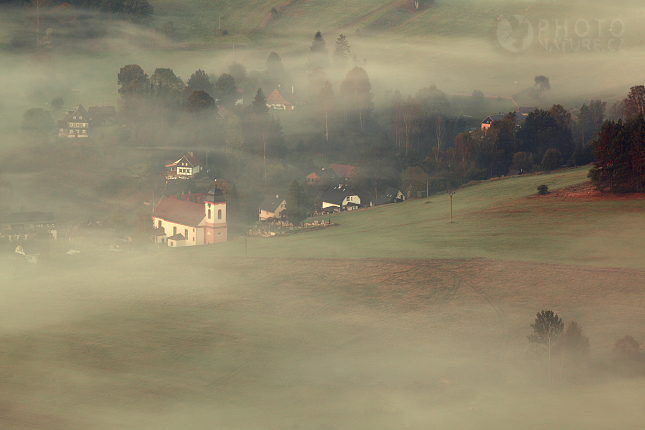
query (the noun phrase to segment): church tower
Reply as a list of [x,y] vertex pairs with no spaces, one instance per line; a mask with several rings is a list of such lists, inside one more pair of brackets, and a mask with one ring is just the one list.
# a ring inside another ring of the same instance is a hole
[[205,222],[204,233],[204,243],[209,244],[227,241],[226,203],[225,197],[221,190],[214,188],[209,191],[207,196],[204,200]]

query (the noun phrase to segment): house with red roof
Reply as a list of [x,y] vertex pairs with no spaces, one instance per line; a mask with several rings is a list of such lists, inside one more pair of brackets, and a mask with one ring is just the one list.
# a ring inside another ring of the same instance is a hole
[[194,178],[196,174],[201,171],[201,162],[194,156],[193,152],[189,152],[178,160],[165,166],[168,169],[165,175],[167,179],[185,179]]
[[156,243],[165,244],[171,247],[178,247],[210,244],[227,241],[226,200],[221,190],[216,188],[209,191],[208,195],[199,203],[191,202],[189,197],[187,200],[164,196],[153,210],[152,219],[154,230],[154,239]]
[[337,177],[341,179],[350,179],[355,173],[355,166],[336,164],[330,164],[330,168],[335,172]]
[[293,111],[295,107],[295,101],[293,97],[293,93],[282,87],[277,87],[266,99],[266,103],[269,108],[278,109],[288,111]]

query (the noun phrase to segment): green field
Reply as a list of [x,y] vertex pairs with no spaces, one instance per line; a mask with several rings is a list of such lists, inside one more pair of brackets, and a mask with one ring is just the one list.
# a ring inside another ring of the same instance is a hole
[[[248,259],[241,240],[218,245],[180,249],[160,248],[100,256],[49,256],[33,267],[16,258],[2,259],[2,300],[0,304],[0,427],[11,429],[326,429],[367,428],[542,429],[547,427],[574,429],[637,428],[642,424],[642,376],[628,376],[611,366],[612,342],[626,334],[645,340],[645,309],[642,220],[645,200],[586,200],[552,196],[534,198],[536,186],[543,183],[553,190],[585,181],[585,168],[542,175],[490,181],[456,190],[452,225],[446,195],[332,216],[336,226],[317,232],[248,241]],[[577,320],[591,340],[590,359],[577,370],[565,364],[561,379],[547,383],[545,362],[527,358],[529,326],[538,310],[553,309],[566,321]]]

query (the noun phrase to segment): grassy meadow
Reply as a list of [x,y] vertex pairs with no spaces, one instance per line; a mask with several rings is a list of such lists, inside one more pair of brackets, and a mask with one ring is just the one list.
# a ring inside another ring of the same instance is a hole
[[[40,265],[30,266],[18,259],[3,260],[0,330],[0,427],[15,429],[160,429],[195,428],[252,429],[447,428],[462,429],[561,428],[572,429],[637,428],[642,422],[642,376],[628,376],[611,365],[612,342],[628,333],[641,342],[645,337],[641,223],[645,200],[577,200],[554,196],[534,198],[536,186],[543,183],[553,190],[585,181],[586,168],[548,174],[490,181],[456,190],[452,225],[446,195],[332,216],[336,226],[317,232],[248,241],[248,259],[241,240],[218,245],[181,249],[162,248],[93,257],[81,255],[44,258]],[[546,362],[530,358],[527,339],[536,311],[553,308],[566,322],[577,320],[592,343],[589,360],[577,366],[568,361],[555,367],[559,379],[548,384]]]

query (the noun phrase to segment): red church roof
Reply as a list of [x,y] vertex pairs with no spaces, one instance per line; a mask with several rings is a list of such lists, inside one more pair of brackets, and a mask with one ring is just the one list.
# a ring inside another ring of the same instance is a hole
[[202,204],[179,200],[175,198],[163,197],[157,206],[153,211],[152,216],[183,225],[195,227],[199,225],[205,216],[204,209],[204,205]]

